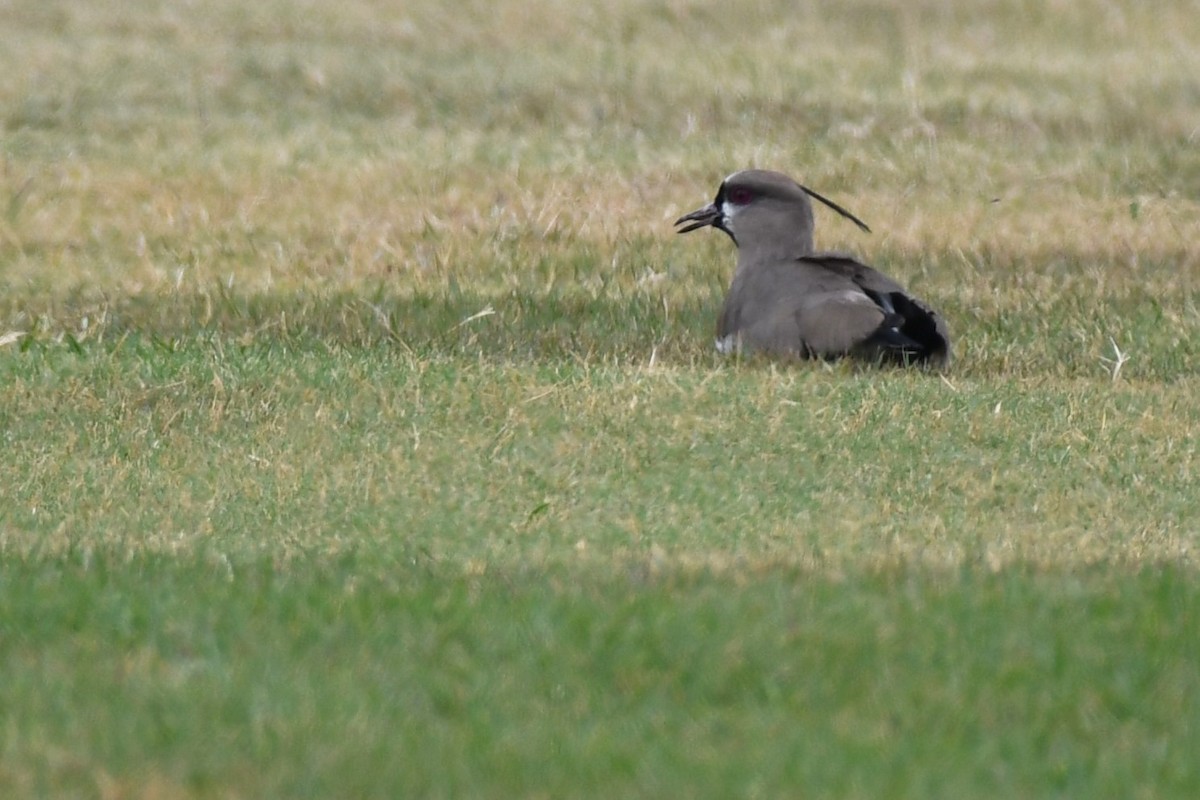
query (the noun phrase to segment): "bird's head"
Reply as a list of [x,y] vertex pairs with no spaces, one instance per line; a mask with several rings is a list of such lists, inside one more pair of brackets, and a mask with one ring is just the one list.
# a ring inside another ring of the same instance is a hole
[[813,250],[813,215],[810,197],[818,200],[854,222],[865,231],[870,231],[864,222],[840,206],[781,173],[767,170],[744,170],[732,174],[723,181],[713,202],[681,217],[675,223],[679,228],[678,233],[686,233],[704,227],[713,227],[726,233],[739,248],[767,249],[801,256]]

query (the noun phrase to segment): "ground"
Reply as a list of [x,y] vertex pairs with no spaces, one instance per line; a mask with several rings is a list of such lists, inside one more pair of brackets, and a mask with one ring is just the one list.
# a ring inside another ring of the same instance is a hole
[[[1195,796],[1200,790],[1200,621],[1197,373],[1200,176],[1200,18],[1191,2],[1021,2],[613,2],[597,7],[557,0],[446,3],[17,0],[0,6],[0,657],[0,795],[16,797],[509,796]],[[816,241],[878,265],[946,316],[956,355],[947,372],[721,358],[712,344],[734,254],[723,235],[674,236],[673,219],[709,201],[724,175],[749,166],[786,171],[865,219],[872,235],[818,208]]]

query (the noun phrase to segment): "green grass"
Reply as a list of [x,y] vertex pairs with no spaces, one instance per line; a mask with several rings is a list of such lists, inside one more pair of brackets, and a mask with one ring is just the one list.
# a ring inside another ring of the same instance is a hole
[[[410,4],[15,2],[0,9],[0,789],[3,797],[579,796],[1190,797],[1200,794],[1200,634],[1197,254],[1200,22],[1190,3],[1111,2],[773,2],[414,2]],[[862,366],[721,360],[710,341],[733,256],[724,236],[674,237],[670,220],[710,198],[722,175],[749,165],[786,170],[864,217],[873,236],[818,211],[817,242],[876,262],[946,315],[957,358],[946,375]]]
[[1197,642],[1179,642],[1178,627],[1200,623],[1200,594],[1190,571],[1076,572],[931,573],[898,569],[834,581],[784,569],[733,578],[703,573],[654,577],[640,569],[597,575],[523,569],[467,579],[406,562],[342,557],[321,563],[232,565],[210,559],[149,557],[86,562],[77,557],[12,569],[2,593],[6,615],[23,629],[4,654],[2,698],[31,720],[6,746],[7,784],[32,795],[76,792],[354,796],[772,795],[793,790],[855,796],[1075,794],[1082,796],[1186,795],[1194,784],[1194,728]]

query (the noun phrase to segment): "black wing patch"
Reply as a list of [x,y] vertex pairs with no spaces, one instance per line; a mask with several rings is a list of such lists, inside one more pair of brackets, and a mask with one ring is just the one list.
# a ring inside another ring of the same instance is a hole
[[949,344],[939,329],[936,313],[901,292],[880,293],[862,289],[886,314],[885,321],[864,343],[899,361],[907,362],[928,360],[932,358],[944,358]]

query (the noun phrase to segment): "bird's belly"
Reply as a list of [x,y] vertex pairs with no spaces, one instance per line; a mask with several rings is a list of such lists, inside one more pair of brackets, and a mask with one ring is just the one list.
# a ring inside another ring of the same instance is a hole
[[723,355],[730,355],[736,353],[739,349],[739,344],[738,337],[734,334],[729,334],[723,337],[718,337],[715,341],[715,345],[718,352]]

